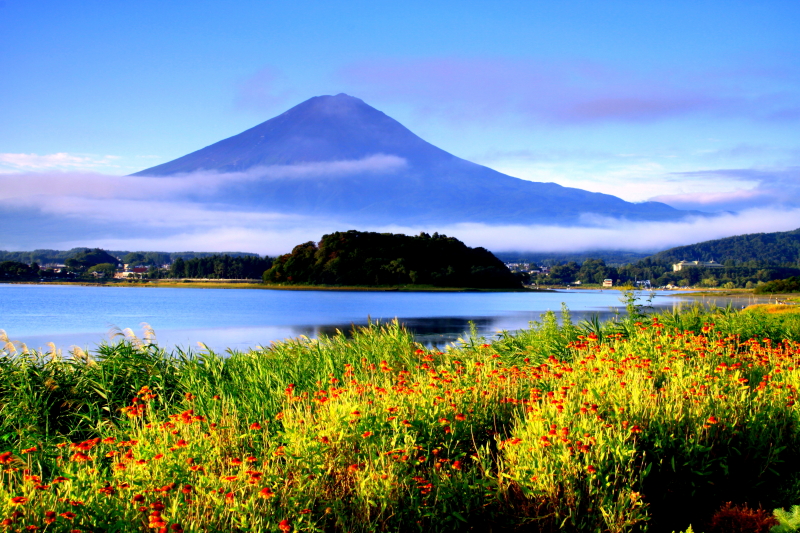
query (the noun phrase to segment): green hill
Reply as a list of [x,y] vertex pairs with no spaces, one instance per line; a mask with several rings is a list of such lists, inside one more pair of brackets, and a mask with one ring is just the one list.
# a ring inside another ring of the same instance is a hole
[[674,263],[684,260],[714,261],[733,266],[797,266],[800,261],[800,228],[792,231],[784,232],[746,234],[720,239],[707,241],[691,245],[672,248],[655,254],[650,257],[653,262],[661,264]]
[[470,248],[457,239],[443,235],[422,233],[418,236],[384,233],[350,231],[324,235],[319,244],[309,242],[296,246],[291,253],[279,257],[264,275],[264,281],[275,283],[372,286],[389,285],[431,285],[441,287],[498,288],[521,288],[520,282],[492,253],[483,248]]

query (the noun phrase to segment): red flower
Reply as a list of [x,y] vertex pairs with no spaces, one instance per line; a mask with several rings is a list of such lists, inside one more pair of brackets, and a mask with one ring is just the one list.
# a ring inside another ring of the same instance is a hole
[[4,453],[0,453],[0,464],[8,464],[13,460],[13,456],[11,452],[2,452]]
[[18,496],[16,497],[12,497],[11,500],[12,505],[23,505],[25,504],[30,500],[26,497],[22,496]]
[[285,533],[287,533],[291,531],[291,527],[290,522],[286,519],[282,519],[284,520],[281,520],[278,526],[281,531]]
[[362,435],[363,438],[367,438],[373,435],[373,433],[369,431],[365,431]]
[[76,516],[76,514],[70,511],[65,512],[61,513],[58,515],[68,520],[73,520]]
[[262,428],[261,424],[257,422],[255,422],[250,425],[250,429],[253,430],[261,430]]
[[598,471],[596,469],[593,465],[589,465],[587,468],[587,470],[590,474],[594,474]]
[[275,496],[275,493],[268,487],[263,487],[259,492],[259,497],[267,499],[271,498]]

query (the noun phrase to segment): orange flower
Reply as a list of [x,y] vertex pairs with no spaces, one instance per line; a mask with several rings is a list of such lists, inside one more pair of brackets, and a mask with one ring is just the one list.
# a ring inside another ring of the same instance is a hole
[[713,425],[718,423],[718,419],[714,416],[713,415],[709,417],[707,421],[707,424]]
[[367,438],[373,435],[373,433],[369,431],[365,431],[362,435],[363,438]]
[[259,430],[263,429],[260,423],[256,422],[255,422],[250,425],[250,429],[253,430]]
[[278,526],[281,531],[285,533],[287,533],[291,531],[291,527],[290,522],[286,519],[282,519],[284,520],[281,520]]
[[13,456],[11,452],[2,452],[4,453],[0,453],[0,464],[8,464],[13,460]]
[[593,465],[589,465],[587,468],[587,472],[591,473],[589,474],[594,474],[598,471],[596,469]]
[[57,514],[53,511],[46,511],[44,520],[45,524],[49,524],[53,523],[56,519]]
[[34,446],[32,447],[21,450],[21,453],[26,454],[32,453],[38,451],[36,446]]
[[267,499],[275,496],[275,493],[268,487],[263,487],[259,492],[259,497]]
[[466,420],[466,416],[462,413],[457,413],[454,418],[458,421],[462,421]]
[[90,461],[93,459],[91,457],[79,451],[77,452],[76,452],[71,456],[70,460],[74,462],[85,462]]
[[12,505],[23,505],[25,504],[30,500],[26,497],[22,496],[18,496],[16,497],[12,497],[11,500]]
[[225,502],[229,505],[231,505],[235,502],[234,501],[235,496],[233,492],[228,492],[225,496]]
[[76,514],[70,511],[65,512],[61,513],[58,515],[68,520],[73,520],[76,516]]

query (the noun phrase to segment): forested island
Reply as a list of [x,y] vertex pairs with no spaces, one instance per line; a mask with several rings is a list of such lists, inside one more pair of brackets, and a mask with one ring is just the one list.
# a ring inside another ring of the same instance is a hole
[[296,246],[291,253],[280,256],[263,276],[264,283],[360,286],[428,285],[438,287],[513,289],[522,287],[520,279],[510,272],[506,265],[485,248],[470,248],[457,239],[436,233],[432,235],[425,233],[415,236],[350,230],[324,235],[319,243],[309,242]]

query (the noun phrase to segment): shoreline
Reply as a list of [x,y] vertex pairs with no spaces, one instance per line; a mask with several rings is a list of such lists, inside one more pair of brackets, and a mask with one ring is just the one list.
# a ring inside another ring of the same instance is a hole
[[94,282],[82,280],[70,281],[58,280],[60,281],[11,281],[2,283],[9,284],[34,285],[56,285],[98,287],[147,288],[189,288],[212,289],[245,289],[268,290],[303,291],[379,292],[528,292],[556,292],[556,289],[511,288],[503,289],[453,287],[413,286],[381,286],[377,287],[365,286],[296,285],[277,285],[245,280],[171,280],[167,281],[151,280],[136,282]]

